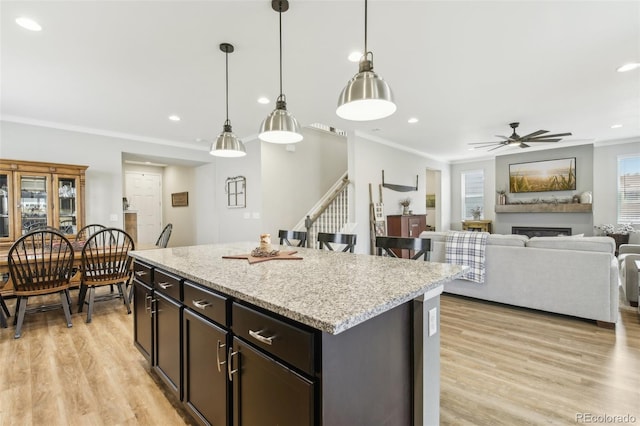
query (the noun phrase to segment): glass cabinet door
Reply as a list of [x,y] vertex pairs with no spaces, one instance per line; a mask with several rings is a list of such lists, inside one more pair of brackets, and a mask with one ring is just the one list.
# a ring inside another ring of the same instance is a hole
[[49,225],[49,214],[50,208],[48,196],[49,181],[50,175],[32,173],[34,174],[18,174],[18,183],[20,194],[19,203],[20,215],[18,227],[19,231],[19,235],[23,235],[30,231],[44,227]]
[[54,226],[59,229],[63,234],[74,235],[78,232],[78,224],[77,219],[78,215],[77,206],[77,197],[78,181],[77,177],[54,175],[54,195],[57,199],[58,204],[57,211],[57,216],[54,221]]
[[12,240],[12,228],[10,224],[13,204],[11,198],[11,180],[12,176],[9,173],[0,171],[0,241],[5,240]]

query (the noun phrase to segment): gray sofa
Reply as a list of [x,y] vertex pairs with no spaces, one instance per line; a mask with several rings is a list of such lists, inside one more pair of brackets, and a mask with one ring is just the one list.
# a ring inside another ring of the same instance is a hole
[[[619,298],[619,280],[618,263],[614,255],[615,243],[611,237],[528,237],[520,235],[489,234],[485,255],[486,276],[484,284],[458,279],[445,284],[445,292],[501,303],[594,320],[604,327],[611,327],[617,322]],[[425,232],[419,237],[431,239],[431,261],[445,262],[445,244],[446,232]]]
[[618,258],[620,269],[620,277],[623,290],[624,288],[626,298],[632,306],[638,306],[639,287],[639,276],[637,267],[635,261],[640,259],[640,232],[635,232],[630,234],[628,244],[620,244]]

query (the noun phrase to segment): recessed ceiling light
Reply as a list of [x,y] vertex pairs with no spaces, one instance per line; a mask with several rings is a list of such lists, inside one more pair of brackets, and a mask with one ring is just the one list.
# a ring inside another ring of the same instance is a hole
[[348,56],[348,60],[352,62],[359,62],[362,56],[362,53],[358,51],[353,51],[355,52],[351,52]]
[[419,120],[418,118],[412,117],[408,119],[408,123],[413,124],[418,122]]
[[42,28],[37,22],[32,19],[25,17],[18,17],[15,22],[20,26],[28,30],[33,31],[40,31],[43,29]]
[[179,116],[175,115],[171,115],[167,118],[169,118],[169,120],[176,122],[181,120],[181,118]]
[[636,63],[628,63],[617,68],[616,71],[619,72],[625,72],[633,70],[640,68],[640,63]]
[[610,126],[612,127],[610,128],[615,129],[620,128],[624,126],[621,124],[615,124]]
[[265,97],[261,97],[259,98],[258,98],[257,102],[261,104],[269,104],[270,102],[271,101],[267,98]]

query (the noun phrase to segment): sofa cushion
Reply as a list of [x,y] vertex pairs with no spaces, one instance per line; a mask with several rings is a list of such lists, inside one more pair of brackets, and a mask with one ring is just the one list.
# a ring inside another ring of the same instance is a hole
[[419,238],[425,238],[429,239],[433,242],[444,242],[446,238],[448,232],[432,231],[423,231],[419,236]]
[[613,254],[615,250],[615,242],[613,238],[596,236],[592,237],[575,238],[568,236],[558,236],[556,237],[533,237],[528,240],[526,244],[527,247],[537,248],[562,249],[582,251],[605,252]]
[[490,234],[487,240],[487,245],[513,246],[520,247],[525,247],[526,242],[530,239],[526,235],[506,234]]

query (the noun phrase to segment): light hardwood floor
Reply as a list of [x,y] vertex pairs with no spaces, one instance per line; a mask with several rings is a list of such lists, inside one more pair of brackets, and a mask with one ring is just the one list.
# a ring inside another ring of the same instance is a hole
[[[596,415],[632,415],[640,425],[640,324],[637,313],[623,310],[616,330],[603,329],[588,321],[443,295],[441,303],[441,425],[474,425],[575,424],[577,413]],[[145,360],[133,346],[132,316],[127,314],[120,301],[97,302],[92,324],[85,324],[85,314],[73,314],[73,329],[66,328],[62,311],[33,314],[26,318],[21,339],[13,340],[13,328],[0,329],[0,425],[189,425],[183,411],[174,409],[170,397],[149,371]]]

